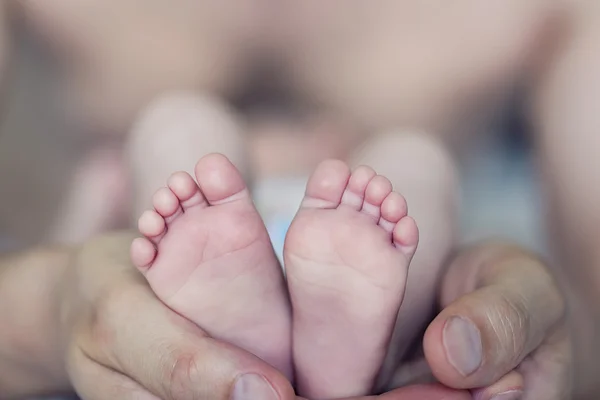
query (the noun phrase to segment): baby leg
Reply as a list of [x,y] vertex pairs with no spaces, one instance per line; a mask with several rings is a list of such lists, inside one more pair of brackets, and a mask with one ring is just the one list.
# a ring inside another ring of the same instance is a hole
[[152,200],[153,208],[144,212],[138,221],[139,229],[144,238],[138,238],[132,243],[131,256],[133,262],[145,276],[155,293],[166,305],[203,328],[214,337],[229,342],[253,353],[277,368],[292,380],[291,358],[290,309],[282,271],[261,218],[253,204],[248,188],[239,172],[227,158],[220,154],[209,154],[196,163],[193,176],[185,172],[175,172],[167,181],[167,185],[156,192]]
[[425,326],[431,316],[435,302],[435,286],[442,266],[457,238],[458,188],[458,176],[453,161],[442,145],[433,138],[423,134],[390,131],[392,132],[372,137],[355,154],[353,164],[358,166],[364,164],[373,166],[378,172],[388,177],[395,188],[403,193],[409,205],[410,215],[414,217],[419,226],[420,242],[409,270],[405,296],[399,313],[389,351],[380,376],[380,383],[385,384],[401,358],[413,343],[416,336]]
[[402,195],[393,191],[390,181],[367,166],[361,166],[352,171],[342,161],[330,160],[320,164],[309,179],[304,199],[286,237],[284,255],[289,290],[293,308],[293,350],[299,394],[314,399],[326,399],[369,394],[387,350],[404,291],[408,267],[418,243],[418,231],[414,220],[407,215],[406,201]]

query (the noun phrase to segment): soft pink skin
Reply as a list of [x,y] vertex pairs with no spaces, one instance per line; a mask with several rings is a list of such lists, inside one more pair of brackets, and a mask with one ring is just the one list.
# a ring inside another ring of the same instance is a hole
[[194,169],[198,184],[185,172],[176,173],[171,176],[166,187],[159,190],[153,198],[154,210],[146,211],[139,220],[139,228],[144,238],[138,238],[132,243],[131,252],[132,261],[146,277],[156,295],[168,306],[206,330],[211,335],[239,346],[259,356],[291,378],[291,345],[289,305],[282,272],[273,250],[265,227],[251,200],[249,192],[239,172],[227,158],[218,154],[210,154],[200,160]]
[[418,231],[414,220],[407,216],[407,207],[403,196],[393,191],[389,179],[378,175],[370,167],[360,166],[352,174],[345,162],[329,160],[320,164],[309,180],[302,205],[287,235],[284,254],[289,289],[293,307],[293,350],[299,394],[312,399],[367,395],[371,390],[386,353],[403,296],[408,268],[418,242]]

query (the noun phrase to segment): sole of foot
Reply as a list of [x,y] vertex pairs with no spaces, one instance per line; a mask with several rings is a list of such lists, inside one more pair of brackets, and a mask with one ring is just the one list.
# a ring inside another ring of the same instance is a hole
[[249,191],[239,172],[224,155],[210,154],[199,160],[195,168],[196,181],[186,172],[175,172],[168,180],[167,186],[158,190],[153,197],[154,209],[144,212],[138,221],[139,231],[145,237],[136,239],[131,246],[132,263],[144,274],[157,297],[173,310],[192,321],[216,338],[229,342],[253,353],[271,364],[290,378],[292,374],[290,352],[291,342],[289,301],[282,272],[273,250],[266,228],[251,199]]
[[352,172],[346,164],[340,161],[330,160],[319,165],[308,181],[305,197],[286,237],[284,256],[288,284],[293,310],[293,352],[299,393],[312,399],[349,397],[369,394],[385,356],[404,292],[408,268],[418,242],[418,231],[415,221],[407,215],[407,206],[404,197],[393,191],[390,181],[367,166],[360,166]]

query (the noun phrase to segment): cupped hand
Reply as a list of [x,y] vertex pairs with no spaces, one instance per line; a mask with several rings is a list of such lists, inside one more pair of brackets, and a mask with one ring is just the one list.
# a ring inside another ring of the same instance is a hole
[[572,398],[572,373],[574,366],[572,343],[566,319],[566,300],[547,266],[536,257],[516,247],[502,244],[485,244],[465,251],[455,259],[442,281],[440,299],[442,310],[430,325],[424,339],[425,356],[435,377],[449,387],[472,390],[475,399],[482,400],[494,399],[503,400],[559,400]]
[[129,263],[129,247],[132,237],[127,234],[116,234],[103,237],[88,243],[74,258],[64,285],[66,295],[62,307],[67,372],[77,393],[85,400],[170,399],[176,400],[199,399],[247,399],[295,399],[292,388],[282,374],[247,352],[211,338],[202,330],[164,306],[155,296],[141,276]]
[[[123,233],[107,235],[89,242],[74,256],[63,285],[64,300],[61,305],[61,326],[63,330],[66,370],[77,393],[85,400],[141,400],[186,400],[190,399],[225,400],[297,400],[291,385],[283,375],[258,358],[240,349],[212,338],[204,331],[163,305],[154,295],[143,278],[129,263],[129,246],[133,236]],[[408,387],[382,395],[380,400],[466,400],[470,397],[465,393],[433,385]],[[375,397],[366,397],[358,400],[367,400]]]

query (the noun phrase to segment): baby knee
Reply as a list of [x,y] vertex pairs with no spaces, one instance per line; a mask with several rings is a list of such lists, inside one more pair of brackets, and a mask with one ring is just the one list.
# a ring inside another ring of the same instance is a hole
[[[178,92],[158,97],[147,105],[138,116],[137,122],[134,126],[132,135],[136,136],[136,132],[144,132],[145,136],[150,132],[164,133],[160,127],[188,124],[196,125],[196,130],[201,126],[214,127],[217,132],[226,132],[237,131],[237,122],[233,112],[225,102],[214,97],[188,92]],[[195,122],[200,120],[202,124]]]
[[391,168],[394,174],[402,173],[403,174],[412,175],[421,182],[428,182],[434,185],[438,185],[442,183],[456,186],[458,182],[458,172],[454,158],[444,143],[434,136],[427,133],[393,130],[369,138],[357,152],[357,159],[362,163],[368,164],[386,174]]

